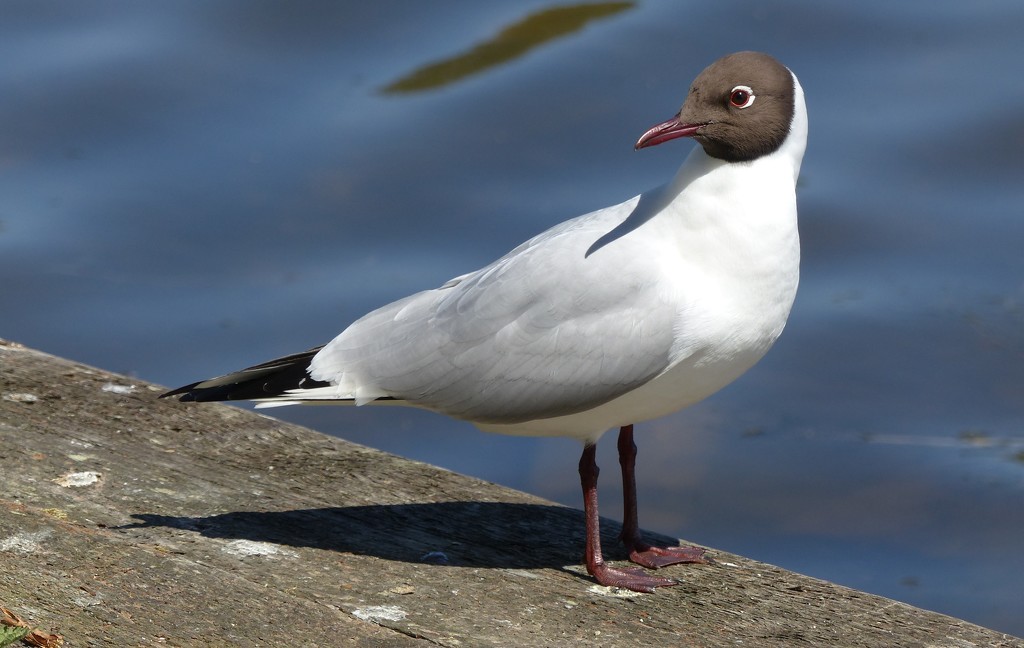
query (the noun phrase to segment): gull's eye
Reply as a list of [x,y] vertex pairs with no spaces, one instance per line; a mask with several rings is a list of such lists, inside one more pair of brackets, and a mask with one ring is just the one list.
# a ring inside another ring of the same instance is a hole
[[753,104],[755,96],[751,88],[747,86],[741,85],[733,88],[730,93],[729,101],[732,106],[741,109],[746,108]]

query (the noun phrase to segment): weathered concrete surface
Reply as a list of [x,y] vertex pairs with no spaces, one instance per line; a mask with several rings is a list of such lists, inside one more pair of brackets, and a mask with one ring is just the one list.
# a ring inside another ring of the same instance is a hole
[[[155,387],[0,341],[0,604],[41,629],[62,634],[67,646],[208,645],[353,646],[731,646],[1024,646],[1024,642],[958,620],[716,551],[717,565],[677,566],[663,572],[684,582],[651,595],[623,594],[595,586],[581,571],[582,514],[518,492],[382,453],[231,407],[158,401]],[[607,523],[607,547],[614,547],[615,524]]]

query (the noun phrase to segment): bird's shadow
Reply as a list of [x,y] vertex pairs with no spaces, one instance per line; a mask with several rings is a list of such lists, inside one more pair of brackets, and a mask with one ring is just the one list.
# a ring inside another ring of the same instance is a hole
[[[533,569],[580,563],[583,554],[584,522],[582,512],[553,505],[469,501],[456,502],[354,506],[274,511],[240,511],[202,517],[171,516],[145,513],[131,516],[138,522],[116,528],[123,530],[162,527],[194,532],[210,538],[251,540],[295,547],[308,547],[407,562],[434,562],[459,566]],[[625,552],[616,540],[622,526],[602,519],[602,540],[607,558],[624,558]]]

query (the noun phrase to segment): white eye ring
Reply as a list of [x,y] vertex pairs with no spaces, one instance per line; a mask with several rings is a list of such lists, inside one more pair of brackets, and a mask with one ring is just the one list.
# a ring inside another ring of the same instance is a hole
[[729,101],[730,105],[736,108],[741,109],[747,108],[753,104],[756,97],[752,89],[748,86],[743,85],[739,85],[730,90]]

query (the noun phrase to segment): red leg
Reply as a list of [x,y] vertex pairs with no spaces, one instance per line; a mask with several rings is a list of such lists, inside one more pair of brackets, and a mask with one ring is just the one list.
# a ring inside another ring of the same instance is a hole
[[680,563],[706,563],[709,559],[705,557],[705,550],[698,547],[655,547],[648,545],[642,541],[638,524],[637,499],[635,477],[635,461],[637,449],[633,439],[633,425],[627,425],[620,429],[618,441],[619,459],[622,473],[624,506],[623,529],[620,538],[628,550],[631,561],[649,568],[657,568]]
[[596,444],[585,445],[579,464],[579,470],[584,498],[584,507],[586,523],[586,540],[585,559],[588,572],[602,585],[619,587],[642,592],[653,592],[655,587],[675,585],[676,581],[666,578],[649,575],[638,569],[633,568],[615,569],[608,566],[604,561],[600,541],[600,527],[597,500],[597,484],[599,469],[596,463]]

